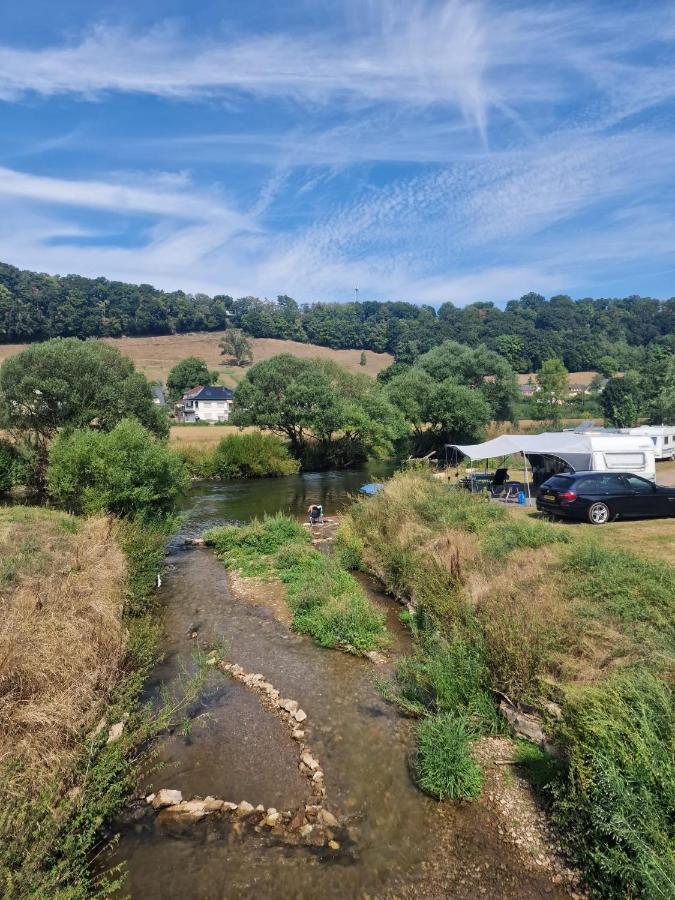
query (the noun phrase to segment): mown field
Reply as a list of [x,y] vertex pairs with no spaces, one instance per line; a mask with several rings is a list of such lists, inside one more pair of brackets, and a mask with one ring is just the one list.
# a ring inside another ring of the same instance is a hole
[[[136,366],[152,381],[165,381],[170,369],[181,360],[189,356],[203,357],[209,367],[221,371],[221,381],[227,386],[234,388],[245,372],[245,368],[225,366],[218,344],[224,332],[197,332],[188,334],[142,337],[125,337],[105,340],[133,360]],[[331,359],[353,371],[364,372],[374,378],[380,370],[394,362],[391,354],[366,351],[366,366],[360,366],[361,350],[334,350],[316,345],[273,339],[260,339],[252,338],[253,362],[269,359],[279,353],[288,353],[303,358]],[[0,345],[0,363],[24,348],[24,344]]]

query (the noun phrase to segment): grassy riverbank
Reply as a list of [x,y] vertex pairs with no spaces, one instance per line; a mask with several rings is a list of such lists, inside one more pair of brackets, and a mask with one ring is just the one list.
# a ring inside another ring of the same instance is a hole
[[[95,879],[91,865],[102,849],[101,827],[124,807],[145,758],[142,746],[167,721],[151,717],[137,705],[143,680],[157,659],[159,630],[151,615],[155,578],[163,560],[166,535],[161,530],[103,518],[83,519],[50,510],[27,507],[0,508],[0,606],[3,624],[0,642],[0,896],[89,898],[109,895],[121,881],[119,871]],[[108,742],[110,725],[124,723],[120,737]]]
[[237,570],[243,577],[276,578],[283,584],[285,598],[293,614],[292,626],[296,631],[309,634],[323,647],[337,647],[353,652],[366,652],[382,645],[386,636],[383,616],[372,606],[358,582],[341,566],[338,560],[314,549],[307,529],[291,518],[280,514],[255,521],[246,526],[228,526],[210,530],[204,537],[214,548],[217,556],[227,567]]
[[[541,709],[547,732],[563,751],[562,765],[534,750],[520,756],[536,778],[571,856],[582,865],[596,896],[671,897],[675,878],[672,854],[675,775],[672,758],[673,710],[670,676],[675,655],[674,610],[675,570],[670,564],[606,546],[590,528],[553,525],[454,490],[422,474],[408,473],[394,477],[380,495],[354,504],[339,535],[344,560],[375,572],[393,594],[414,604],[411,622],[417,651],[399,665],[394,683],[385,688],[404,710],[421,717],[413,769],[422,788],[439,797],[475,796],[481,785],[469,750],[474,739],[505,727],[495,713],[499,694]],[[560,720],[550,714],[552,701],[562,709]]]

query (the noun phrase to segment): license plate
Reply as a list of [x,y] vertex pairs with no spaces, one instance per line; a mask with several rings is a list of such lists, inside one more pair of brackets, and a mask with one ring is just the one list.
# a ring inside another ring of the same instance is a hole
[[549,494],[545,494],[543,498],[545,500],[549,502],[555,502],[556,498],[555,495]]

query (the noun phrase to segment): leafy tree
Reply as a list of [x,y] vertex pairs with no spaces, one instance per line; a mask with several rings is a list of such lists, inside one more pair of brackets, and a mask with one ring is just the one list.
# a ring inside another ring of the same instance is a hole
[[569,374],[561,359],[547,359],[536,373],[538,389],[534,397],[533,405],[540,417],[545,419],[553,425],[558,425],[561,420],[569,394]]
[[386,392],[390,401],[400,412],[406,421],[412,425],[413,431],[418,444],[420,444],[425,427],[430,421],[430,403],[436,387],[436,382],[428,373],[420,368],[412,367],[395,376],[386,383]]
[[450,442],[462,443],[476,441],[482,437],[484,428],[492,420],[492,411],[488,400],[479,392],[465,385],[459,384],[451,377],[435,386],[429,401],[429,422],[439,433],[445,443]]
[[496,420],[513,420],[515,413],[515,405],[518,395],[515,373],[507,361],[497,353],[481,345],[475,348],[465,346],[454,341],[446,341],[419,358],[417,365],[438,383],[451,377],[456,383],[478,390],[490,406],[492,418]]
[[366,354],[363,350],[360,355],[359,364],[361,366],[367,366],[367,361]]
[[164,437],[168,434],[168,424],[165,413],[154,404],[150,384],[135,368],[131,360],[112,347],[102,342],[65,338],[32,345],[5,361],[0,368],[0,424],[28,446],[33,462],[33,482],[39,492],[43,490],[49,443],[60,428],[93,427],[102,430],[111,430],[121,419],[133,415],[154,434]]
[[669,344],[654,344],[647,352],[644,366],[640,374],[642,405],[652,424],[670,424],[675,422],[675,337]]
[[287,437],[295,454],[300,456],[313,435],[326,440],[340,425],[340,404],[328,377],[316,361],[298,358],[288,354],[281,354],[251,366],[235,391],[233,409],[230,420],[234,424],[243,426],[254,425],[273,430]]
[[603,376],[607,378],[614,376],[619,369],[616,359],[610,355],[604,355],[599,358],[596,365],[598,372]]
[[105,511],[122,518],[142,517],[161,520],[171,513],[179,496],[189,488],[189,475],[180,454],[158,441],[135,420],[124,419],[109,432],[84,429],[62,431],[50,446],[47,478],[49,494],[62,507],[75,514],[91,514]]
[[353,373],[331,361],[317,361],[319,367],[328,377],[340,408],[339,441],[342,447],[339,453],[334,453],[334,448],[326,445],[336,444],[336,435],[331,435],[324,439],[324,453],[327,458],[333,457],[335,464],[346,464],[357,461],[364,461],[369,457],[385,457],[391,454],[395,442],[404,435],[407,429],[403,418],[379,385],[366,375]]
[[301,359],[285,353],[251,367],[236,389],[231,422],[240,425],[254,425],[271,429],[287,437],[294,455],[300,457],[310,452],[319,454],[320,461],[348,462],[369,455],[381,455],[391,452],[393,442],[403,431],[403,421],[386,398],[380,385],[365,375],[356,375],[329,361]]
[[243,366],[252,362],[253,356],[251,344],[244,332],[236,328],[228,328],[219,343],[222,355],[229,356],[232,364],[239,366]]
[[209,371],[204,360],[195,356],[191,356],[182,360],[171,369],[167,378],[167,387],[170,399],[174,402],[180,399],[187,390],[202,385],[206,386],[213,384],[218,380],[219,374],[215,371]]
[[627,372],[622,378],[616,377],[609,379],[601,395],[601,403],[607,424],[617,427],[630,427],[636,425],[640,411],[641,389],[640,377],[635,372]]

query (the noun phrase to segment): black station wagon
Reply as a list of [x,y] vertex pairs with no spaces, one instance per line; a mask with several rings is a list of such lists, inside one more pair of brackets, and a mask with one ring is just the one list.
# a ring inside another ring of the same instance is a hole
[[669,517],[675,515],[675,487],[659,486],[646,479],[631,473],[613,473],[596,471],[554,475],[540,486],[536,502],[537,509],[550,515],[585,520],[597,526],[617,518]]

